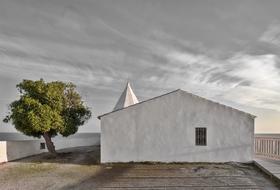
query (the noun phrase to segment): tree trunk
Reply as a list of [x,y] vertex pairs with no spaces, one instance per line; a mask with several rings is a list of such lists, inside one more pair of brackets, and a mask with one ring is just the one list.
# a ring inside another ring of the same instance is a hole
[[51,138],[50,134],[46,132],[46,133],[43,134],[43,136],[45,140],[47,148],[49,152],[49,153],[54,154],[56,154],[55,146],[54,145],[51,139]]

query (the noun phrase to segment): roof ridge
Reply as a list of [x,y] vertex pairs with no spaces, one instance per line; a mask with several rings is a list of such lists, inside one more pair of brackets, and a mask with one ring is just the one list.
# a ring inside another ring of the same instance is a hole
[[99,119],[104,116],[112,113],[115,112],[126,109],[130,107],[138,105],[142,103],[143,103],[159,98],[163,96],[165,96],[172,93],[179,91],[181,89],[177,89],[175,90],[174,90],[170,92],[157,96],[154,97],[140,102],[130,105],[126,107],[124,107],[120,109],[114,110],[110,112],[103,114],[97,117]]

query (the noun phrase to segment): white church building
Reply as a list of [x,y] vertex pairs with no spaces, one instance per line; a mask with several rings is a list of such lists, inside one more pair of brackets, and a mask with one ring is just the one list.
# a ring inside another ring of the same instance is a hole
[[101,121],[101,163],[116,162],[142,162],[146,161],[157,162],[227,162],[231,161],[240,162],[250,162],[253,160],[254,130],[254,116],[250,114],[212,101],[192,94],[179,89],[166,94],[149,99],[145,101],[139,102],[128,83],[125,89],[112,112],[104,114],[98,117]]

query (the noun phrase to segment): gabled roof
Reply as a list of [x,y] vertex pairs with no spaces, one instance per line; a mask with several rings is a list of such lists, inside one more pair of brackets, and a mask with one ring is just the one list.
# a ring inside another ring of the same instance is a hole
[[138,100],[137,98],[133,91],[129,82],[127,82],[126,86],[120,97],[117,102],[113,110],[114,111],[121,109],[122,109],[129,106],[140,102]]
[[168,93],[158,96],[152,98],[135,104],[122,108],[123,109],[114,110],[110,112],[104,114],[97,117],[99,119],[101,119],[101,117],[105,116],[118,111],[123,110],[130,107],[139,105],[140,104],[148,102],[155,99],[160,98],[167,95],[175,93],[179,91],[180,91],[195,97],[200,98],[207,101],[223,106],[224,106],[230,109],[240,112],[249,116],[253,118],[257,117],[256,116],[246,112],[239,110],[223,104],[221,104],[217,102],[201,97],[188,92],[180,89],[178,89],[173,91],[172,91]]

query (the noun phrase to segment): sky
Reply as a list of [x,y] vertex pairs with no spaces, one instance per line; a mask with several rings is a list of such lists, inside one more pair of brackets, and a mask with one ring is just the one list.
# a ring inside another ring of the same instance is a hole
[[[4,118],[8,111],[8,104],[19,97],[15,85],[25,79],[37,80],[42,78],[48,81],[58,80],[75,83],[85,102],[91,108],[93,115],[90,121],[79,129],[79,132],[96,132],[100,131],[98,115],[111,111],[116,103],[127,81],[131,82],[134,91],[139,100],[145,100],[179,88],[203,97],[213,100],[256,115],[255,133],[280,133],[280,0],[187,0],[110,0],[0,0],[0,117]],[[13,125],[0,122],[0,132],[15,132]]]

